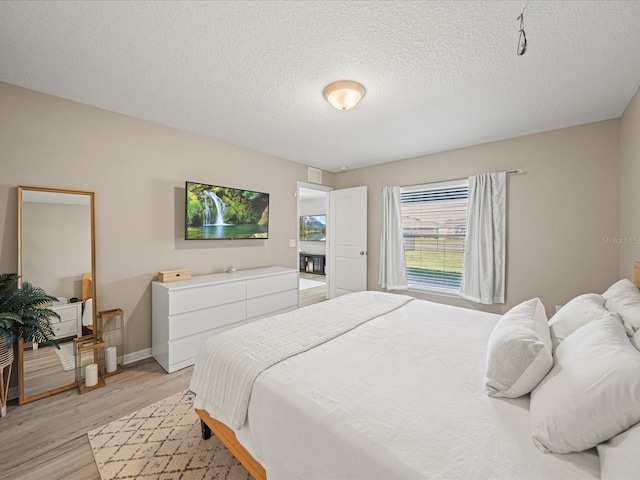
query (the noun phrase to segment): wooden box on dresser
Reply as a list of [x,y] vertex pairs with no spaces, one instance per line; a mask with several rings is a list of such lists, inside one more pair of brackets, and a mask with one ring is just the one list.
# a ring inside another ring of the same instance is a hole
[[298,307],[298,270],[280,267],[266,267],[229,273],[194,276],[190,280],[168,283],[152,282],[152,355],[165,370],[170,373],[194,364],[200,346],[211,336],[233,327],[273,315],[293,310]]

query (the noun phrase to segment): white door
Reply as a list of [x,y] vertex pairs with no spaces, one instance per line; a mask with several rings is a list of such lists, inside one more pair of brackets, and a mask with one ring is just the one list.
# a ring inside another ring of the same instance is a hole
[[336,190],[328,192],[329,213],[327,221],[327,232],[329,240],[328,258],[329,298],[333,298],[348,293],[367,290],[367,186]]

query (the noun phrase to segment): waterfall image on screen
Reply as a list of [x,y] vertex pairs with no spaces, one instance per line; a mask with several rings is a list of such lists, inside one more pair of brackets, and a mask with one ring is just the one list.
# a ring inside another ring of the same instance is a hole
[[259,192],[192,182],[186,182],[185,217],[185,240],[222,239],[268,239],[269,194]]

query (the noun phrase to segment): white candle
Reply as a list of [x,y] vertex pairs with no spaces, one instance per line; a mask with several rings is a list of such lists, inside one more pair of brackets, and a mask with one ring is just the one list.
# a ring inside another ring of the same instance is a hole
[[98,384],[98,365],[94,363],[85,366],[85,387],[92,387]]
[[109,373],[115,372],[117,369],[117,347],[114,346],[106,348],[106,372]]

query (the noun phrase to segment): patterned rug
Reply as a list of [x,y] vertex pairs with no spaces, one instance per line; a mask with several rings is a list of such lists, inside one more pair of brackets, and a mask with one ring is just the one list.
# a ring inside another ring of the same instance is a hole
[[187,390],[124,417],[88,433],[89,440],[100,475],[103,480],[122,479],[187,480],[198,479],[250,480],[251,476],[247,472],[214,435],[207,441],[201,439],[200,421],[192,406],[192,395]]

